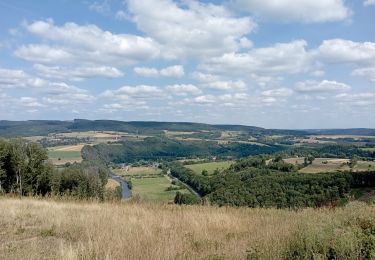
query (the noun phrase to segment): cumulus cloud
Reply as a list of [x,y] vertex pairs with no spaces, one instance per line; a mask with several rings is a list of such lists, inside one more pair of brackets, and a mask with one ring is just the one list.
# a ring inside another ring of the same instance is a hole
[[39,74],[45,77],[52,78],[70,80],[81,80],[85,78],[100,77],[117,78],[125,75],[121,71],[116,68],[107,66],[87,67],[72,67],[50,66],[46,66],[42,64],[35,64],[33,67]]
[[340,103],[349,104],[357,106],[366,106],[375,104],[375,93],[373,92],[365,92],[363,93],[345,93],[339,94],[335,97]]
[[265,20],[288,22],[293,22],[297,21],[306,23],[325,22],[340,21],[350,17],[351,12],[345,5],[344,0],[319,0],[315,1],[307,0],[270,0],[266,1],[262,0],[232,0],[234,6],[243,11],[258,15],[260,19]]
[[324,80],[319,82],[318,81],[306,80],[308,81],[300,82],[296,83],[295,89],[297,92],[306,93],[316,93],[335,92],[341,92],[350,90],[351,88],[349,85],[335,81]]
[[164,95],[163,91],[159,88],[155,86],[141,85],[137,85],[139,86],[124,86],[116,90],[108,90],[104,91],[101,95],[102,97],[118,99],[127,99],[131,98],[140,99],[151,99],[156,97],[160,97]]
[[202,92],[199,88],[194,85],[190,84],[177,84],[173,85],[170,85],[166,87],[167,90],[176,95],[182,96],[191,95],[200,95]]
[[215,80],[217,81],[212,81],[205,84],[203,86],[213,89],[220,90],[245,90],[247,86],[245,82],[241,80],[234,81],[232,80],[227,81],[223,80]]
[[143,67],[138,67],[134,68],[134,72],[138,75],[144,77],[156,77],[160,76],[167,77],[179,78],[185,75],[184,69],[183,66],[179,65],[173,65],[175,66],[170,66],[159,70],[155,68]]
[[95,25],[87,25],[81,26],[74,23],[67,23],[61,26],[56,26],[52,20],[38,21],[26,25],[27,31],[36,36],[40,37],[44,42],[49,41],[54,44],[31,44],[22,46],[15,51],[16,56],[29,61],[45,64],[93,64],[103,66],[103,64],[110,66],[117,66],[126,65],[154,58],[159,55],[159,48],[157,43],[150,38],[143,37],[127,34],[114,34],[108,31],[104,31]]
[[183,66],[179,65],[174,65],[176,66],[171,66],[160,70],[160,75],[167,77],[173,77],[178,78],[184,76],[184,70]]
[[46,105],[41,104],[36,98],[32,97],[20,97],[17,103],[25,107],[32,108],[44,107]]
[[155,39],[164,46],[162,54],[168,58],[195,57],[205,57],[218,55],[230,51],[236,51],[244,47],[251,47],[251,43],[246,37],[256,26],[250,17],[237,17],[223,6],[195,1],[184,1],[178,4],[171,0],[159,0],[161,1],[147,0],[142,1],[134,0],[128,0],[128,8],[132,16],[132,20],[136,23],[138,29]]
[[195,98],[191,100],[187,100],[187,102],[193,102],[197,104],[204,105],[210,105],[214,103],[221,105],[228,106],[234,106],[242,104],[242,103],[248,99],[248,95],[245,93],[236,93],[234,94],[213,95],[203,95],[196,97]]
[[272,89],[264,91],[261,94],[266,97],[287,97],[292,95],[293,94],[293,90],[286,88],[279,88],[275,89]]
[[63,82],[51,82],[48,87],[42,91],[44,95],[43,102],[50,105],[55,105],[66,106],[82,104],[88,104],[93,102],[97,99],[86,90],[67,84]]
[[349,40],[339,39],[332,39],[330,40],[326,40],[318,47],[317,54],[317,59],[324,62],[329,63],[342,63],[365,64],[375,64],[375,42],[354,42]]
[[375,82],[375,67],[366,67],[368,68],[363,68],[355,69],[352,73],[352,75],[365,77],[366,78],[373,82]]
[[303,40],[299,40],[288,43],[278,43],[270,47],[254,49],[243,53],[227,53],[219,57],[209,59],[200,65],[200,69],[208,72],[212,72],[221,74],[242,75],[250,75],[255,73],[259,76],[267,75],[290,74],[294,74],[307,72],[311,66],[311,55],[306,50],[307,43]]
[[24,70],[18,70],[4,69],[0,68],[0,88],[7,88],[28,87],[41,87],[45,85],[46,81],[40,78],[35,77],[31,76],[23,71]]

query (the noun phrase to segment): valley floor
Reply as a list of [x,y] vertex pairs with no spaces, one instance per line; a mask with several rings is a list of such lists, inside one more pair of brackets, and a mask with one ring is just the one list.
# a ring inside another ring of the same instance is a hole
[[21,199],[0,197],[0,259],[247,259],[287,259],[292,256],[307,257],[313,254],[317,257],[334,254],[340,259],[360,259],[367,254],[370,258],[375,256],[371,237],[375,229],[375,206],[357,202],[349,203],[346,207],[333,209],[305,209],[296,211],[290,210],[235,208],[200,206],[183,206],[125,202],[117,203],[73,202],[34,199],[28,198]]

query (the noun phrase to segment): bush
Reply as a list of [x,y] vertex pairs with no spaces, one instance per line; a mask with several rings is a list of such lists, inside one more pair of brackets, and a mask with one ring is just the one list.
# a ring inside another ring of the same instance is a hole
[[186,204],[190,205],[194,204],[198,204],[200,203],[200,199],[196,196],[192,194],[185,194],[178,191],[174,199],[174,203],[177,204],[181,205],[182,204]]

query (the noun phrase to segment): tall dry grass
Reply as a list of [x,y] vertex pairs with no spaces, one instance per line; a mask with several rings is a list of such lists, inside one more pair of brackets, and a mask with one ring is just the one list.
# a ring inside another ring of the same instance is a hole
[[[375,207],[360,203],[351,203],[347,207],[334,210],[324,209],[317,210],[307,209],[297,211],[270,209],[222,208],[203,206],[183,206],[123,203],[71,202],[32,199],[0,198],[0,259],[7,259],[279,259],[297,257],[296,260],[304,255],[295,255],[294,248],[302,247],[304,251],[313,250],[317,238],[328,245],[327,250],[338,249],[349,250],[352,254],[343,255],[340,259],[349,259],[356,254],[360,260],[360,250],[355,239],[356,223],[360,218],[370,222],[370,228],[375,215]],[[330,241],[333,235],[338,241]],[[344,237],[345,241],[339,239],[340,235]],[[352,225],[354,229],[347,229]]]

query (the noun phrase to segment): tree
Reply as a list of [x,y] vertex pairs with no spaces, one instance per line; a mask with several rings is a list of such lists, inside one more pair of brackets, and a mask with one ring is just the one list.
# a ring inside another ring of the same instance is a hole
[[353,155],[350,159],[349,163],[349,167],[352,169],[354,168],[357,163],[359,159],[359,157],[355,155]]
[[20,196],[22,196],[23,195],[22,178],[26,169],[27,163],[28,163],[28,159],[26,153],[26,142],[19,139],[18,139],[11,143],[10,153],[11,157],[11,163],[16,174],[16,186],[18,187]]

